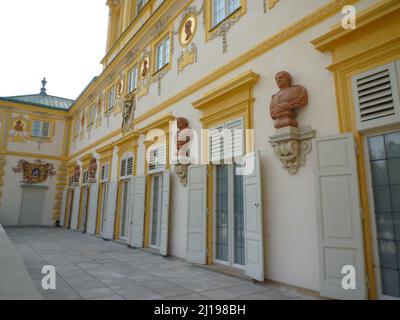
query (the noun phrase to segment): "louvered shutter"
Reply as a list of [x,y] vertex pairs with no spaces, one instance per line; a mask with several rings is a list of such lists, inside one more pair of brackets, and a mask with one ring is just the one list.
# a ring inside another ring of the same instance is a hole
[[226,123],[226,151],[225,158],[231,159],[232,158],[239,157],[243,156],[244,150],[243,145],[244,147],[244,142],[243,119],[233,121]]
[[126,169],[127,159],[123,159],[121,162],[121,170],[120,175],[121,177],[125,177],[127,173],[126,174]]
[[151,148],[150,150],[149,148],[148,159],[149,159],[148,166],[148,173],[153,173],[165,171],[167,158],[166,150],[167,152],[166,146],[167,145],[163,144]]
[[102,166],[101,171],[101,180],[102,182],[107,181],[109,180],[110,166],[109,164],[106,164]]
[[211,163],[220,163],[224,158],[224,126],[218,126],[220,127],[213,128],[209,130],[209,134],[210,138],[209,140],[210,144],[210,159]]
[[98,200],[99,183],[95,183],[90,186],[89,204],[88,211],[87,232],[87,233],[91,235],[95,234],[96,224],[96,219]]
[[81,187],[75,187],[74,190],[73,202],[71,220],[71,229],[73,230],[77,230],[78,223],[78,219],[80,202]]
[[399,78],[400,74],[400,62],[388,64],[353,77],[353,94],[355,99],[355,103],[357,119],[357,124],[360,131],[383,126],[400,122]]
[[126,175],[128,176],[132,176],[133,174],[133,158],[132,156],[128,158],[127,161]]

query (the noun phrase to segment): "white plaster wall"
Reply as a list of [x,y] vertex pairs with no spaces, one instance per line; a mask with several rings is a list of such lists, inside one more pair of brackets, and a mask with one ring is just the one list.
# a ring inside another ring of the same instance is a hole
[[8,142],[7,147],[8,151],[20,152],[29,153],[40,154],[44,154],[54,156],[60,156],[62,152],[62,148],[64,139],[64,132],[65,122],[61,120],[56,120],[55,125],[55,129],[53,138],[51,143],[43,141],[40,145],[37,141],[27,140],[24,144],[13,142]]
[[[20,157],[8,156],[6,158],[7,164],[5,167],[5,171],[3,191],[3,196],[1,200],[0,213],[0,223],[5,226],[13,226],[18,225],[22,196],[22,190],[21,185],[22,177],[22,173],[14,173],[12,169],[17,166]],[[45,199],[42,224],[45,226],[53,226],[52,218],[55,194],[56,192],[56,176],[48,178],[46,182],[37,185],[40,186],[45,186],[49,188],[45,192]],[[60,162],[57,161],[47,160],[41,159],[44,161],[52,163],[57,171]],[[25,160],[32,162],[37,159],[25,158]]]
[[[201,113],[192,108],[192,103],[201,97],[204,93],[249,70],[259,73],[261,78],[254,88],[255,103],[254,108],[255,142],[256,149],[261,151],[261,167],[262,171],[265,265],[266,278],[276,281],[314,290],[319,290],[318,244],[314,184],[314,166],[312,154],[308,155],[306,164],[296,176],[292,176],[282,169],[281,163],[276,159],[267,138],[274,133],[273,122],[269,116],[269,105],[271,96],[278,91],[273,77],[277,71],[286,70],[292,73],[295,83],[304,85],[309,91],[310,100],[307,108],[299,111],[298,119],[301,125],[311,125],[319,137],[339,133],[336,105],[335,89],[332,74],[325,68],[332,63],[330,54],[323,54],[313,48],[310,42],[328,31],[341,20],[342,16],[337,14],[271,50],[178,102],[169,108],[149,118],[138,125],[138,129],[171,112],[173,115],[187,117],[193,130],[200,130],[201,124],[199,120]],[[150,94],[138,102],[136,116],[143,114],[201,79],[258,44],[269,36],[278,32],[307,14],[329,2],[328,0],[303,0],[301,1],[280,1],[275,8],[266,14],[262,13],[262,1],[248,1],[248,12],[228,33],[228,52],[222,55],[222,41],[220,37],[204,44],[204,32],[201,14],[199,18],[199,29],[193,41],[199,46],[199,58],[197,63],[189,66],[178,76],[176,70],[176,59],[181,50],[176,36],[172,69],[162,81],[162,94],[158,96],[156,83],[150,86]],[[171,196],[170,251],[172,255],[184,258],[186,253],[187,191],[181,185],[173,170],[171,176]],[[144,137],[140,137],[137,161],[137,175],[144,175]],[[103,127],[96,132],[95,137],[100,138],[118,128],[121,123],[121,114],[113,118],[113,123],[109,128]],[[365,0],[355,4],[360,9],[377,2],[376,0]],[[197,8],[201,7],[201,1],[197,0]],[[85,140],[81,145],[89,145]],[[180,21],[175,22],[176,29]]]

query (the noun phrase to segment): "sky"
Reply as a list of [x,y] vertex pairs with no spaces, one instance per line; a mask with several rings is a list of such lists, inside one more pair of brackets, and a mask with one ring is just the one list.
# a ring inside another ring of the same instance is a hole
[[108,12],[105,0],[0,0],[0,97],[30,94],[36,94],[40,92],[42,78],[47,77],[47,94],[72,99],[76,99],[93,77],[100,74],[102,70],[100,62],[105,54],[107,32]]

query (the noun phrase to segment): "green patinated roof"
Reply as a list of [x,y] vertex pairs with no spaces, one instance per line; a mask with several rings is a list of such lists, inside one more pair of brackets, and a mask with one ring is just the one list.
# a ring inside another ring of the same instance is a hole
[[52,108],[62,110],[68,110],[74,102],[74,100],[53,96],[45,94],[33,94],[31,95],[14,96],[8,97],[0,97],[0,100],[14,102],[34,105],[42,107]]

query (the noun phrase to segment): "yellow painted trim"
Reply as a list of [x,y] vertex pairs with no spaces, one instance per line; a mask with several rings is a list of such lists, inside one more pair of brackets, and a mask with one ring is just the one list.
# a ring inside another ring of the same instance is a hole
[[8,101],[2,100],[0,99],[1,106],[10,108],[9,112],[16,112],[16,109],[18,113],[21,110],[27,111],[35,115],[42,114],[46,114],[57,120],[64,121],[68,118],[69,114],[68,110],[62,111],[64,110],[50,108],[22,103]]
[[63,161],[66,159],[63,157],[50,155],[42,154],[29,153],[13,151],[6,151],[6,155],[11,156],[21,157],[39,159],[43,159],[59,161]]

